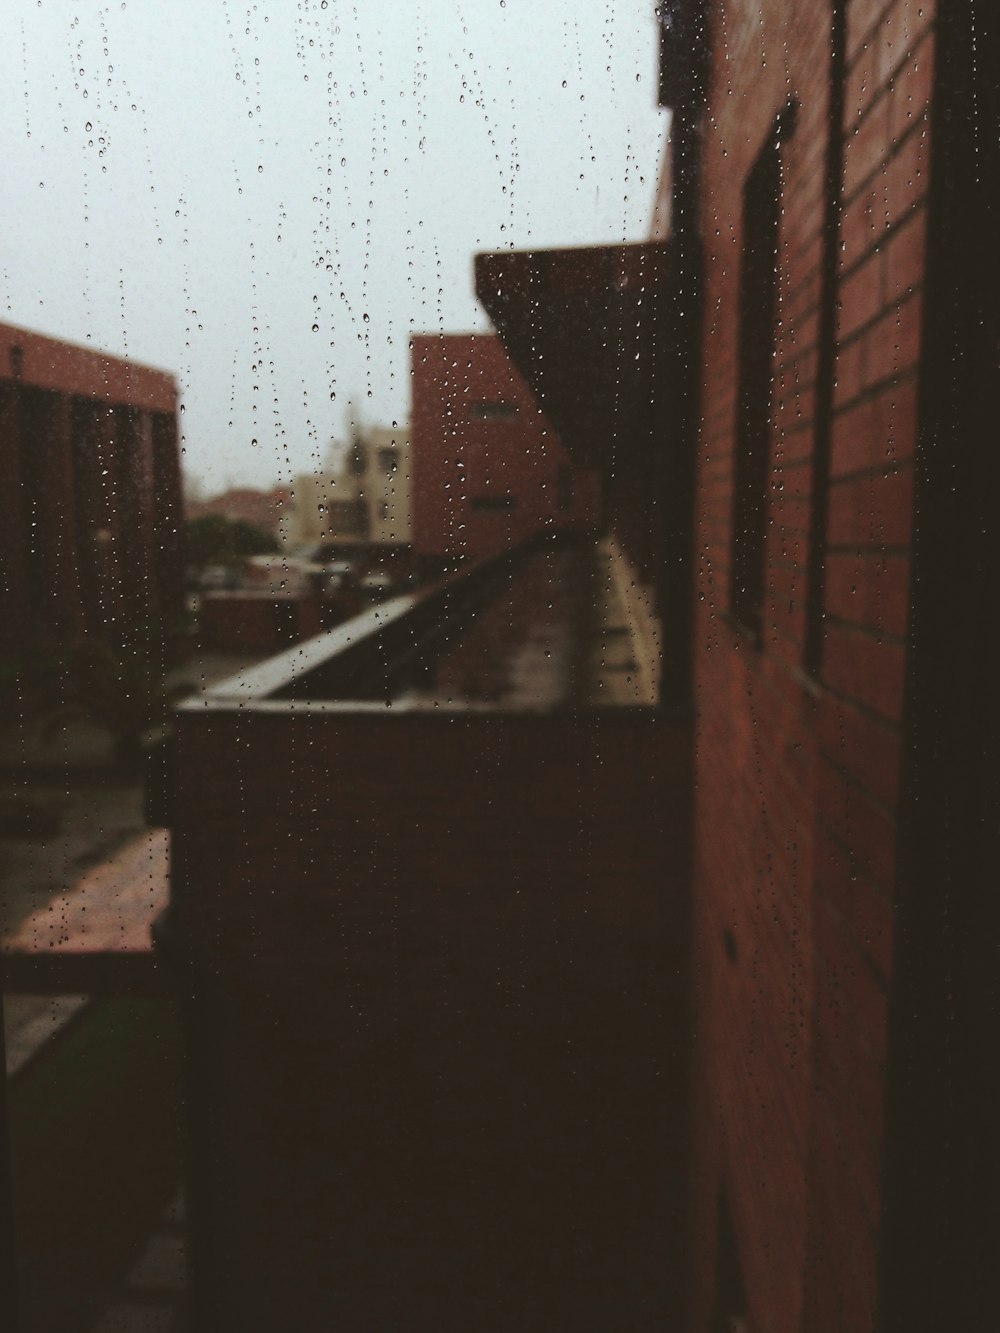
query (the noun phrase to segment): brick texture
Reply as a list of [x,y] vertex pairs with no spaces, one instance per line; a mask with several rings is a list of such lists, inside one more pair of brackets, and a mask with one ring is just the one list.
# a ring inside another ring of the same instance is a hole
[[414,550],[423,557],[477,557],[496,553],[537,532],[593,523],[597,510],[596,476],[574,468],[558,436],[497,336],[479,334],[419,335],[412,339],[413,427],[412,474]]
[[[718,1318],[717,1202],[724,1195],[733,1221],[749,1326],[780,1333],[874,1328],[887,992],[891,971],[900,727],[905,675],[919,362],[922,329],[934,7],[897,0],[848,0],[843,121],[831,126],[829,7],[761,0],[760,4],[715,6],[701,201],[706,265],[703,413],[697,493],[699,618],[696,628],[697,775],[694,856],[694,938],[698,1044],[695,1059],[692,1329],[702,1333]],[[743,182],[789,96],[799,103],[795,135],[782,146],[779,282],[762,625],[758,637],[747,634],[729,619]],[[804,653],[816,400],[824,308],[835,310],[831,422],[821,667],[809,676]],[[820,304],[826,157],[830,134],[842,136],[841,224],[831,307]]]

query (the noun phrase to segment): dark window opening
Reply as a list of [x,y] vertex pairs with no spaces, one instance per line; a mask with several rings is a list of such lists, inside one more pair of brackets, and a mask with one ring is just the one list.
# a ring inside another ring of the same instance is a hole
[[398,454],[396,449],[392,448],[383,448],[378,451],[379,465],[382,471],[386,473],[394,473],[398,467]]
[[477,496],[472,499],[471,504],[472,509],[481,512],[510,512],[516,507],[516,498],[511,496]]
[[731,597],[731,613],[741,625],[759,635],[762,623],[768,508],[768,473],[778,285],[778,252],[780,205],[780,122],[760,153],[745,182],[743,196],[743,242],[741,266],[739,324],[739,382],[734,485]]
[[823,209],[824,213],[815,398],[815,423],[811,472],[811,506],[807,560],[806,625],[804,649],[804,666],[812,676],[820,675],[823,643],[823,607],[825,599],[826,537],[829,500],[831,450],[837,362],[837,331],[840,293],[841,227],[845,141],[846,35],[846,0],[836,0],[832,8],[829,98],[827,113],[827,143]]
[[474,417],[482,419],[500,419],[514,417],[517,412],[517,405],[513,402],[501,400],[481,400],[472,403],[472,413]]
[[751,1333],[738,1243],[728,1200],[724,1192],[719,1197],[717,1220],[717,1245],[714,1307],[710,1325],[710,1333]]

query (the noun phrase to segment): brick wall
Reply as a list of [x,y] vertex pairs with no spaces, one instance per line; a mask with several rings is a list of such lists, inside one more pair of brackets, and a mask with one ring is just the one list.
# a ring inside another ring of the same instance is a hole
[[416,336],[412,341],[412,423],[411,478],[413,547],[420,556],[482,556],[498,552],[539,531],[596,520],[596,488],[594,475],[574,468],[560,440],[497,337],[485,334]]
[[[720,1197],[731,1212],[750,1327],[764,1331],[872,1328],[879,1218],[887,988],[892,964],[892,905],[917,411],[934,6],[850,0],[842,7],[843,150],[829,158],[831,119],[839,117],[829,6],[762,1],[715,6],[702,194],[702,232],[706,261],[703,420],[697,489],[699,618],[695,638],[698,741],[695,843],[695,965],[697,1013],[694,1329],[708,1329],[716,1296],[716,1240]],[[742,187],[750,167],[790,97],[798,104],[795,131],[783,144],[778,282],[762,628],[758,638],[742,630],[728,615],[739,354]],[[839,249],[826,248],[830,166],[843,206]],[[810,545],[819,541],[826,577],[810,581]],[[807,653],[810,618],[820,613],[818,664]]]
[[0,544],[0,614],[11,653],[69,643],[88,633],[116,639],[158,619],[175,620],[182,606],[181,512],[176,381],[166,373],[7,325],[0,325]]

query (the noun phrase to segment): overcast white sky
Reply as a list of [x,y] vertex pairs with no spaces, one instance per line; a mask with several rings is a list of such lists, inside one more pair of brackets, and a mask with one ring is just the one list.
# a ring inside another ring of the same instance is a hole
[[0,105],[5,203],[0,224],[0,319],[168,368],[181,380],[185,469],[213,490],[230,483],[269,485],[320,465],[332,434],[345,435],[349,399],[365,422],[404,420],[409,412],[408,338],[411,331],[488,328],[472,290],[472,257],[476,250],[644,239],[666,123],[655,105],[655,36],[652,0],[261,0],[250,6],[225,0],[117,0],[107,5],[51,0],[7,0],[0,58]]

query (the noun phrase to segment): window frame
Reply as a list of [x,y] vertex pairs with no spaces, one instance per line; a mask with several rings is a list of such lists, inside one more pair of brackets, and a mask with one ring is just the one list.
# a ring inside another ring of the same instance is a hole
[[734,622],[761,645],[767,578],[767,540],[770,506],[769,480],[773,438],[774,376],[780,297],[783,146],[794,130],[795,106],[790,102],[777,117],[748,171],[742,187],[742,238],[739,279],[737,344],[738,372],[732,477],[729,608]]

